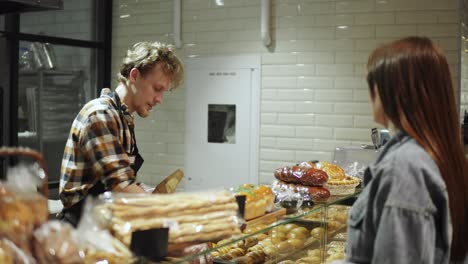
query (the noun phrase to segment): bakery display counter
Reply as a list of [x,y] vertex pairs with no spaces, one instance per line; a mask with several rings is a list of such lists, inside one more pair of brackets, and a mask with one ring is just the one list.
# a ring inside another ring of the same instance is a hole
[[333,196],[325,202],[299,208],[284,216],[279,220],[272,223],[258,223],[242,230],[242,234],[237,236],[209,243],[210,248],[197,254],[180,259],[171,259],[175,263],[188,263],[204,255],[211,255],[216,263],[327,263],[331,261],[344,258],[344,249],[346,241],[346,224],[349,207],[349,201],[355,199],[361,191],[357,190],[354,194],[339,196]]
[[[304,162],[296,165],[282,167],[275,171],[272,186],[245,184],[226,190],[207,191],[164,194],[132,194],[107,192],[93,199],[87,199],[82,218],[76,229],[66,223],[47,220],[47,199],[31,191],[21,192],[23,184],[15,185],[15,181],[0,182],[0,207],[4,208],[0,215],[0,263],[27,263],[26,259],[42,264],[49,263],[66,263],[72,259],[76,263],[185,263],[201,263],[212,260],[216,263],[328,263],[333,260],[343,259],[346,242],[346,231],[349,208],[361,191],[355,187],[360,182],[349,176],[337,165],[324,162]],[[15,172],[15,177],[38,177],[27,169],[23,172]],[[340,186],[338,193],[332,188]],[[19,182],[34,182],[33,179]],[[64,244],[68,250],[61,250]],[[48,191],[43,191],[44,197]]]

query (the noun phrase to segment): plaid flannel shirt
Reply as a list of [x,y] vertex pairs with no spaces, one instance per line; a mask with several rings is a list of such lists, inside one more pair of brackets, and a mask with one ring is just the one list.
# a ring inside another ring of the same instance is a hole
[[[113,190],[116,186],[123,188],[134,182],[135,174],[131,168],[130,153],[132,139],[129,127],[134,125],[133,118],[129,113],[126,106],[122,103],[122,111],[126,124],[122,124],[114,94],[110,89],[104,88],[100,97],[89,102],[83,107],[73,122],[65,148],[62,161],[59,192],[61,201],[66,209],[82,200],[88,193],[90,188],[101,180],[107,190]],[[123,137],[126,137],[127,146],[123,145]]]

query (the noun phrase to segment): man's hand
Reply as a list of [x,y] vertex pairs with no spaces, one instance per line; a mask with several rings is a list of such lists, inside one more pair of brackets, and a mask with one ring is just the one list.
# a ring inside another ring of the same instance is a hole
[[118,192],[133,193],[146,193],[144,189],[139,186],[135,183],[133,183],[123,188],[123,189],[118,187],[118,185],[115,189],[114,187],[114,191]]

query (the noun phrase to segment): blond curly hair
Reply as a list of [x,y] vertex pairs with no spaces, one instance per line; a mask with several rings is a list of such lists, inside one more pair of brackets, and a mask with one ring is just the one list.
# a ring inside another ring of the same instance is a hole
[[180,86],[183,82],[184,68],[181,62],[173,51],[172,46],[157,42],[139,42],[133,45],[132,49],[129,49],[125,58],[124,58],[118,74],[118,81],[125,83],[128,79],[128,77],[132,68],[137,68],[143,76],[155,66],[159,63],[161,63],[164,73],[171,77],[172,80],[170,90],[174,89]]

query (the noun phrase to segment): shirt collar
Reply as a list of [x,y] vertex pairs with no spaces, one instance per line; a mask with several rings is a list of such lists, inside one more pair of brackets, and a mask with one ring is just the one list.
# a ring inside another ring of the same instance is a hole
[[125,116],[129,116],[133,117],[133,115],[129,113],[128,108],[128,107],[125,103],[121,102],[121,110],[122,112]]
[[379,152],[380,152],[375,162],[376,163],[382,160],[385,155],[389,152],[393,151],[396,148],[402,143],[411,138],[409,136],[405,131],[401,130],[397,130],[396,132],[385,145],[381,148]]
[[402,130],[398,130],[390,139],[379,151],[379,153],[375,161],[368,167],[366,169],[364,173],[363,181],[365,187],[372,179],[373,177],[372,169],[373,170],[374,165],[379,163],[387,154],[392,152],[402,144],[410,139],[410,137],[406,132]]
[[[117,102],[117,101],[115,97],[115,92],[108,88],[103,88],[101,92],[100,98],[101,97],[108,97],[112,99],[116,104]],[[120,100],[120,110],[121,110],[123,115],[127,118],[127,116],[133,118],[133,115],[128,111],[128,107],[125,103]]]

